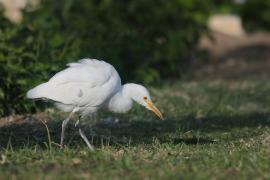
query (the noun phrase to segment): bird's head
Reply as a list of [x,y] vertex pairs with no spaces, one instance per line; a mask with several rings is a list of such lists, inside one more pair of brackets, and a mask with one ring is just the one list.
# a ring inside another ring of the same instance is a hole
[[154,113],[161,119],[163,120],[164,119],[161,112],[159,110],[154,104],[151,99],[149,92],[144,86],[136,84],[137,85],[133,87],[132,99],[139,104],[145,107],[149,110],[150,110]]

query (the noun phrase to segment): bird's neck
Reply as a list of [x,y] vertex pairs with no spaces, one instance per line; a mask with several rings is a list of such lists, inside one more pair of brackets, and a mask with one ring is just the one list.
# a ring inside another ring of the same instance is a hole
[[128,84],[124,84],[114,96],[109,100],[108,105],[109,110],[113,112],[124,113],[128,111],[132,108],[133,102],[132,97],[135,90],[133,87],[134,87],[134,84],[130,83]]

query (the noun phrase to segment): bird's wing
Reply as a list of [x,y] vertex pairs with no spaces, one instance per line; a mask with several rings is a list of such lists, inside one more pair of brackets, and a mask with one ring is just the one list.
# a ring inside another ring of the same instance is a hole
[[54,75],[49,81],[49,83],[56,84],[63,84],[73,82],[79,83],[78,82],[82,83],[86,83],[91,87],[99,86],[107,82],[111,75],[114,68],[109,64],[103,61],[101,61],[93,59],[84,59],[80,60],[76,63],[72,63],[68,64],[69,68],[67,68],[64,70]]
[[40,85],[33,89],[29,91],[27,96],[31,98],[45,98],[65,104],[69,104],[79,106],[98,106],[105,102],[107,99],[121,84],[120,78],[114,67],[107,63],[103,61],[87,59],[83,59],[75,63],[68,64],[69,67],[53,76],[48,82]]

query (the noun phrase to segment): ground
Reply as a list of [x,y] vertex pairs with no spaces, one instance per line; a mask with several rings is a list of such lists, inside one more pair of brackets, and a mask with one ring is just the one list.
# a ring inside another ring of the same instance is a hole
[[[160,87],[150,88],[154,100],[163,113],[166,119],[163,121],[159,120],[150,112],[141,107],[137,106],[128,114],[116,115],[101,111],[96,117],[91,118],[98,120],[92,131],[89,127],[90,118],[84,119],[84,131],[97,149],[93,152],[90,151],[82,141],[74,127],[74,121],[70,123],[67,131],[66,148],[60,149],[58,145],[60,138],[61,121],[65,116],[51,109],[42,114],[0,119],[0,179],[102,179],[213,179],[270,179],[270,157],[270,85],[267,78],[257,77],[233,80],[206,80],[182,82],[167,82]],[[49,130],[48,134],[43,123],[47,125]]]

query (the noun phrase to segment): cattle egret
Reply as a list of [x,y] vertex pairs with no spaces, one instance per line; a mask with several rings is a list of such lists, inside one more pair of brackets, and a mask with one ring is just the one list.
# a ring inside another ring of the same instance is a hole
[[59,109],[65,112],[69,112],[68,117],[63,121],[62,125],[61,140],[60,144],[63,148],[65,128],[72,116],[76,113],[80,115],[74,126],[78,128],[80,135],[90,149],[93,150],[93,146],[91,145],[81,129],[80,124],[80,118],[85,116],[95,112],[96,111],[101,108],[106,108],[110,111],[118,113],[124,113],[129,111],[132,107],[134,101],[155,113],[160,119],[164,119],[161,113],[151,100],[148,90],[143,86],[138,84],[130,83],[122,85],[121,80],[118,73],[113,66],[106,62],[94,59],[82,59],[75,63],[69,63],[67,68],[55,74],[49,81],[39,85],[27,92],[27,98],[32,99],[43,99],[52,100]]

